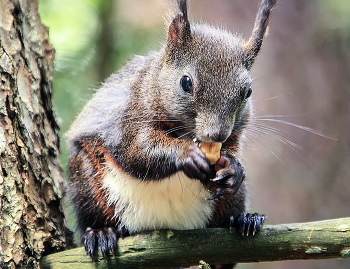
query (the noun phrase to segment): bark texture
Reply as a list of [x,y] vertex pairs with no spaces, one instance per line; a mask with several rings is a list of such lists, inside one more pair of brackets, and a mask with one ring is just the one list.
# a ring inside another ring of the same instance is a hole
[[64,182],[63,171],[58,160],[59,146],[58,125],[54,114],[52,102],[52,77],[54,69],[54,61],[55,51],[49,40],[48,30],[41,22],[38,12],[38,0],[0,0],[0,70],[1,74],[0,85],[1,89],[0,102],[0,252],[0,268],[38,268],[38,261],[45,252],[64,249],[71,244],[71,233],[66,227],[63,211],[62,200],[64,193]]

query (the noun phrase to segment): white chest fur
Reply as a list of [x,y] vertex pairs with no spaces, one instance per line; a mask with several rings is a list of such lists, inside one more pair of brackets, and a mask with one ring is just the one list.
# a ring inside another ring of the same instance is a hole
[[131,232],[138,232],[143,230],[166,229],[177,229],[181,230],[190,229],[198,229],[205,228],[209,222],[213,214],[215,202],[207,199],[212,196],[199,181],[188,178],[182,171],[168,178],[157,181],[151,181],[143,182],[116,168],[106,170],[106,175],[103,180],[103,187],[108,193],[108,203],[115,206],[115,216],[121,220],[121,224]]

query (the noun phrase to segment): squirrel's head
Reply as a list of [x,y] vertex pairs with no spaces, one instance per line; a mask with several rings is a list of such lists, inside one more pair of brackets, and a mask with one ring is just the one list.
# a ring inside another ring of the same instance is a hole
[[256,19],[252,36],[247,41],[226,31],[202,24],[191,26],[187,14],[187,0],[178,0],[179,11],[170,24],[168,32],[168,37],[159,75],[157,79],[161,97],[159,100],[164,100],[164,106],[170,115],[182,120],[190,128],[194,129],[194,137],[201,141],[208,142],[224,142],[234,132],[239,132],[248,120],[250,112],[250,105],[249,98],[252,93],[252,80],[250,76],[250,69],[259,52],[265,34],[271,11],[277,0],[262,0]]

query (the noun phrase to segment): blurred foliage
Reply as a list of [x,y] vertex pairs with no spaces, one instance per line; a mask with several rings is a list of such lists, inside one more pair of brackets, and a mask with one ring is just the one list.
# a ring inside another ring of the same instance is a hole
[[42,21],[50,30],[50,39],[56,50],[54,85],[54,101],[57,113],[61,123],[62,157],[62,164],[66,168],[67,160],[67,152],[64,139],[64,134],[68,129],[73,120],[94,92],[107,77],[131,59],[133,54],[145,54],[152,48],[156,50],[160,43],[161,32],[163,28],[161,18],[158,26],[150,25],[137,25],[127,16],[120,15],[121,1],[87,0],[39,0],[39,10]]
[[325,0],[318,0],[319,2],[320,17],[322,22],[326,24],[327,27],[332,28],[338,28],[349,29],[350,25],[350,1],[346,0],[331,0],[333,1]]

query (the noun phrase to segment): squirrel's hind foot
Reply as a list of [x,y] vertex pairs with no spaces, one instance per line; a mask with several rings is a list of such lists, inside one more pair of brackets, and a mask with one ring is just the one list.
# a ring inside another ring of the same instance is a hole
[[107,254],[111,252],[114,255],[117,248],[118,239],[123,237],[127,235],[127,232],[122,229],[118,229],[111,227],[107,227],[100,229],[93,229],[88,227],[82,237],[83,243],[87,253],[90,257],[91,256],[93,260],[99,249],[100,249],[104,257],[107,257]]
[[264,223],[266,216],[267,215],[255,213],[243,213],[237,217],[231,217],[230,220],[230,227],[234,227],[238,229],[238,232],[242,234],[244,237],[244,235],[248,236],[250,234],[254,235],[258,232],[259,232]]

